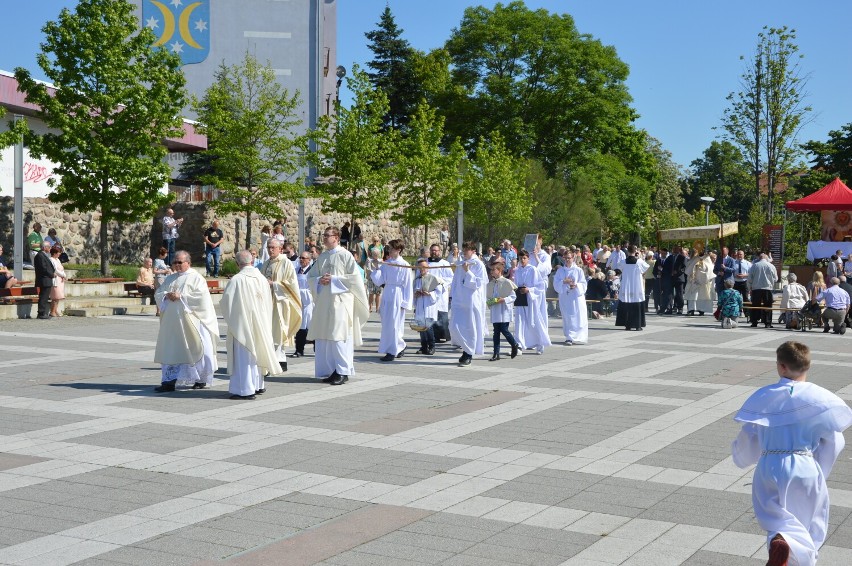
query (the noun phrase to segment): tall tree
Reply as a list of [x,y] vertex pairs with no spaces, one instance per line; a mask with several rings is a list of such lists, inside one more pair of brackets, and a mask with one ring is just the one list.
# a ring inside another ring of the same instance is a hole
[[354,94],[354,103],[349,109],[337,103],[334,121],[322,120],[317,131],[317,150],[310,157],[315,163],[323,182],[316,183],[313,188],[314,195],[322,199],[322,211],[327,212],[337,212],[349,215],[352,225],[358,219],[372,218],[392,208],[389,184],[393,176],[392,164],[396,157],[398,135],[396,131],[383,129],[383,119],[388,109],[388,101],[383,91],[372,86],[367,75],[356,66],[347,80],[347,86]]
[[812,157],[811,162],[815,168],[840,178],[847,184],[852,183],[852,122],[843,126],[838,130],[833,130],[828,133],[829,140],[825,142],[811,140],[802,146]]
[[375,30],[364,33],[369,42],[368,46],[375,58],[366,64],[372,71],[369,76],[373,86],[384,91],[388,99],[388,110],[383,119],[383,125],[387,128],[400,129],[407,125],[416,107],[420,90],[415,82],[411,61],[415,51],[402,36],[403,30],[398,27],[389,6],[386,5]]
[[444,119],[436,115],[436,111],[423,102],[417,108],[412,117],[405,137],[401,140],[396,168],[395,190],[397,210],[392,216],[408,227],[423,227],[423,244],[428,245],[428,227],[438,221],[443,221],[455,212],[462,192],[461,177],[462,164],[465,158],[463,149],[458,142],[452,143],[446,152],[440,148],[444,133]]
[[703,153],[701,158],[694,160],[690,165],[690,175],[687,181],[688,190],[687,205],[691,211],[701,205],[700,196],[710,196],[715,198],[712,208],[723,222],[736,220],[745,221],[749,216],[752,206],[756,201],[755,192],[746,189],[750,184],[750,166],[738,148],[728,141],[713,141]]
[[[492,10],[481,6],[467,8],[460,23],[444,46],[451,58],[453,88],[447,91],[441,110],[448,118],[448,133],[451,138],[459,137],[468,149],[472,149],[479,138],[495,131],[501,132],[511,153],[539,160],[552,176],[560,164],[578,164],[589,154],[613,152],[619,138],[630,129],[636,116],[625,83],[629,69],[618,57],[614,49],[587,35],[579,33],[571,16],[552,14],[543,9],[532,11],[519,0],[505,5],[498,2]],[[641,152],[643,147],[632,148]]]
[[653,157],[655,172],[652,177],[654,185],[654,192],[652,198],[652,205],[655,210],[674,209],[681,207],[684,202],[681,180],[683,176],[679,166],[673,160],[671,152],[664,149],[661,142],[655,138],[647,136],[647,153]]
[[298,92],[291,94],[278,83],[270,66],[261,64],[247,52],[242,63],[230,67],[223,65],[218,69],[214,83],[208,88],[202,99],[193,101],[193,107],[201,124],[200,131],[208,136],[209,149],[205,153],[207,163],[197,161],[190,162],[190,167],[208,167],[211,173],[201,175],[202,183],[214,185],[223,197],[212,202],[213,207],[220,213],[244,212],[247,222],[245,246],[250,247],[253,242],[251,218],[254,213],[269,216],[279,216],[283,202],[301,198],[306,191],[302,174],[308,148],[308,135],[298,131],[302,121],[296,113],[301,100]]
[[479,227],[481,232],[485,234],[487,242],[493,243],[495,233],[510,226],[514,223],[525,222],[530,219],[534,203],[533,196],[536,187],[526,184],[528,164],[524,160],[514,157],[508,149],[501,135],[494,131],[490,137],[480,139],[475,157],[471,161],[465,178],[464,201],[464,213],[466,220]]
[[758,35],[758,43],[753,57],[748,61],[740,82],[741,88],[739,92],[729,94],[730,107],[724,111],[722,123],[726,139],[738,146],[748,162],[752,172],[756,199],[762,199],[761,186],[765,181],[768,192],[764,207],[767,219],[773,217],[774,188],[780,176],[789,171],[801,154],[801,149],[796,143],[796,137],[812,108],[805,105],[807,77],[800,64],[802,56],[796,43],[796,31],[785,26],[780,28],[765,27]]
[[[16,144],[27,131],[27,127],[25,119],[18,122],[10,122],[8,131],[0,132],[0,149]],[[4,116],[6,112],[5,108],[0,107],[0,119]]]
[[47,181],[54,190],[49,198],[62,203],[63,210],[101,212],[100,247],[102,274],[109,273],[108,234],[110,221],[137,221],[151,216],[169,197],[159,192],[170,178],[170,169],[164,161],[167,151],[162,142],[165,137],[182,137],[180,114],[185,103],[185,81],[178,56],[152,47],[156,37],[149,29],[139,27],[134,6],[125,0],[79,0],[74,12],[64,8],[57,20],[49,22],[41,29],[46,36],[36,59],[46,77],[59,88],[52,94],[45,84],[34,80],[27,69],[16,68],[15,76],[28,102],[38,105],[37,115],[51,131],[29,138],[30,152],[56,163],[54,172],[59,176]]
[[590,186],[566,183],[564,173],[550,178],[543,166],[537,162],[530,162],[526,182],[527,186],[535,188],[534,192],[536,201],[532,213],[532,220],[520,231],[515,229],[509,232],[515,234],[536,232],[541,233],[544,243],[571,243],[588,242],[599,235],[602,224],[601,215],[595,204],[595,198]]

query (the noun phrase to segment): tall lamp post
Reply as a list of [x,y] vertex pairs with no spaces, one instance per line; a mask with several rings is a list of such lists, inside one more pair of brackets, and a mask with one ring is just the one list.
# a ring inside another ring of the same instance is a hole
[[[705,226],[709,226],[709,216],[711,203],[715,201],[714,197],[707,196],[703,196],[699,199],[705,203],[705,207],[706,219]],[[707,249],[708,241],[705,237],[705,250]]]

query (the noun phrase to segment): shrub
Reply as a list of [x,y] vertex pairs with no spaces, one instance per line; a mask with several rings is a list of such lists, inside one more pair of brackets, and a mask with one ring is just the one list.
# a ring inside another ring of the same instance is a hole
[[220,276],[225,277],[230,277],[238,273],[239,269],[235,260],[233,259],[226,259],[221,263],[220,268]]

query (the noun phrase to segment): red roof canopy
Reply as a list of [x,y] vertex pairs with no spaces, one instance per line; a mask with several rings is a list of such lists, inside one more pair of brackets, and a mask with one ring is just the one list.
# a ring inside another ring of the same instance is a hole
[[846,210],[852,210],[852,191],[838,178],[836,178],[827,185],[812,194],[797,200],[786,202],[786,209],[794,211]]

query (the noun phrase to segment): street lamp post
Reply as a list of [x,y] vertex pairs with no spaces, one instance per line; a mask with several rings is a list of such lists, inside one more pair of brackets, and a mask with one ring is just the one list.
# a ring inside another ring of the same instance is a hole
[[[715,201],[714,197],[707,196],[703,196],[699,199],[705,203],[705,207],[706,219],[705,226],[709,226],[709,215],[711,203]],[[707,249],[708,241],[705,237],[705,250]]]

